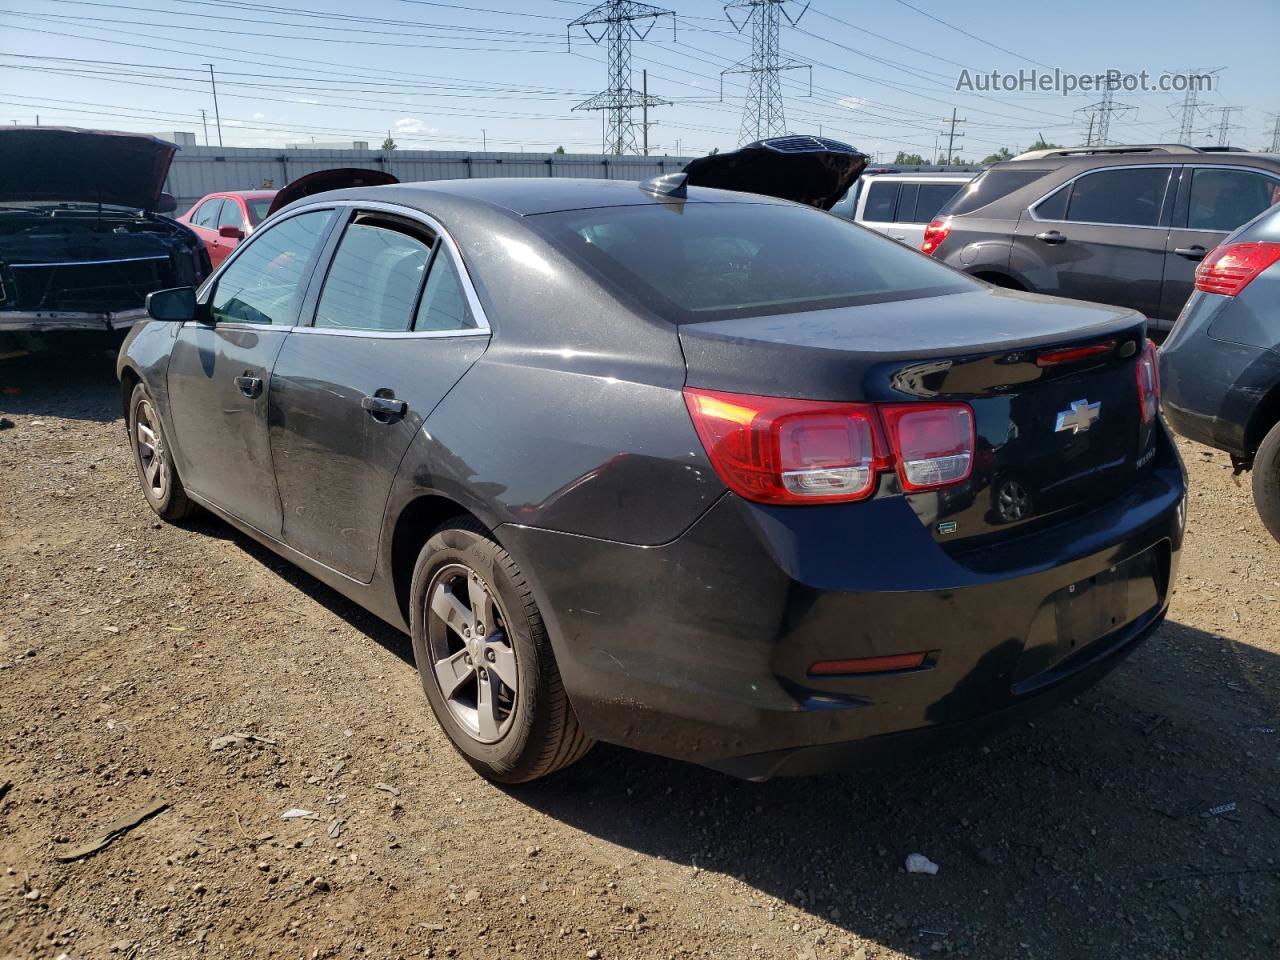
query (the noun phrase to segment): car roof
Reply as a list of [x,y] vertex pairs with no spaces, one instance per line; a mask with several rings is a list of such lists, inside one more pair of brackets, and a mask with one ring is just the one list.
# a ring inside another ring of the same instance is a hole
[[967,181],[973,179],[980,171],[890,171],[871,173],[864,173],[860,179],[917,179],[928,180],[939,179]]
[[432,202],[442,198],[499,207],[520,217],[566,210],[691,202],[755,203],[777,205],[792,205],[787,201],[765,196],[711,188],[689,187],[686,201],[677,201],[642,190],[637,181],[538,177],[523,178],[485,178],[415,182],[382,186],[342,189],[304,198],[310,203],[318,198],[382,200],[430,212]]
[[269,199],[274,197],[278,191],[274,190],[249,190],[233,191],[222,191],[208,196],[227,196],[238,197],[246,199]]
[[1254,152],[1204,152],[1187,150],[1176,152],[1142,152],[1040,157],[1002,161],[992,165],[990,169],[1040,171],[1046,172],[1060,170],[1080,171],[1114,166],[1151,165],[1208,165],[1251,166],[1280,171],[1280,155]]

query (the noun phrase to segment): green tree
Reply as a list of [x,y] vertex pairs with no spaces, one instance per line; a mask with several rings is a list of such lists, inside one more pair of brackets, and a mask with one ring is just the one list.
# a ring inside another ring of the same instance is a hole
[[919,153],[907,153],[899,150],[893,162],[897,165],[923,165],[927,162]]
[[1012,152],[1006,147],[1001,147],[999,150],[985,157],[981,162],[983,164],[990,164],[1011,159],[1013,156]]
[[1046,149],[1060,149],[1064,145],[1046,142],[1042,135],[1026,149],[1030,151]]
[[563,145],[556,147],[556,149],[552,152],[557,155],[563,155],[567,153]]
[[380,146],[383,151],[392,151],[397,149],[397,145],[389,134]]

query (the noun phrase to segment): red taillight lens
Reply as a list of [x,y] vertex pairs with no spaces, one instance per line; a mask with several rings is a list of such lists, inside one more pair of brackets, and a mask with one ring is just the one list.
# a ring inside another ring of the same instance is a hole
[[973,415],[968,405],[923,403],[891,405],[822,402],[718,392],[689,387],[683,392],[696,430],[716,471],[729,488],[746,499],[764,503],[826,503],[864,499],[874,492],[878,474],[896,465],[905,490],[915,492],[962,481],[970,475],[974,445]]
[[1203,292],[1235,297],[1259,274],[1280,260],[1280,242],[1245,242],[1222,245],[1211,251],[1204,259],[1196,270],[1195,288]]
[[1148,340],[1139,356],[1136,369],[1138,392],[1142,422],[1149,423],[1155,419],[1159,409],[1159,382],[1156,347],[1152,341]]
[[931,256],[946,239],[951,231],[951,218],[943,218],[931,221],[925,228],[921,247],[921,251]]
[[963,481],[971,474],[975,437],[972,410],[965,404],[916,403],[880,406],[890,446],[896,456],[898,472],[904,491],[925,490]]
[[1099,356],[1110,352],[1115,346],[1115,341],[1111,340],[1088,346],[1056,349],[1041,353],[1036,360],[1037,366],[1044,367],[1073,362],[1095,356]]
[[841,660],[818,661],[811,665],[808,671],[809,675],[820,676],[830,676],[893,672],[919,669],[925,664],[928,654],[924,652]]
[[727,486],[745,499],[767,503],[806,503],[860,500],[873,493],[878,472],[888,466],[873,408],[869,405],[836,403],[753,396],[686,388],[684,394],[693,422],[711,462]]

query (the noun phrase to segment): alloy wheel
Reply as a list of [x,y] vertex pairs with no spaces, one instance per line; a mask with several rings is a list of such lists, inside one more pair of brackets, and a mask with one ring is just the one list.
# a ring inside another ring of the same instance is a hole
[[511,729],[518,692],[518,665],[515,649],[508,632],[507,621],[491,587],[472,569],[462,564],[449,564],[435,574],[426,593],[428,641],[433,676],[442,697],[454,719],[472,738],[481,743],[496,743]]
[[166,452],[156,414],[150,402],[144,399],[139,402],[135,410],[135,442],[144,482],[154,500],[163,500],[167,487]]

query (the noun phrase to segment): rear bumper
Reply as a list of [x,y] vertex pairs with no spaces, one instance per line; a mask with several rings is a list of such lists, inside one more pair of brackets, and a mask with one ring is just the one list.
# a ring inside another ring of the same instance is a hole
[[[637,547],[525,528],[502,527],[498,534],[532,575],[567,690],[586,732],[592,737],[756,778],[842,767],[901,742],[899,736],[926,741],[1044,704],[1056,693],[1092,684],[1156,627],[1166,611],[1182,540],[1185,479],[1171,441],[1162,430],[1152,468],[1123,496],[1061,524],[967,557],[939,547],[900,495],[834,507],[768,508],[725,496],[681,537],[661,547]],[[926,668],[889,674],[811,678],[807,668],[817,660],[880,656],[928,650]]]
[[54,311],[0,311],[0,333],[38,333],[80,331],[108,332],[128,329],[147,317],[145,309],[138,309],[110,312]]

